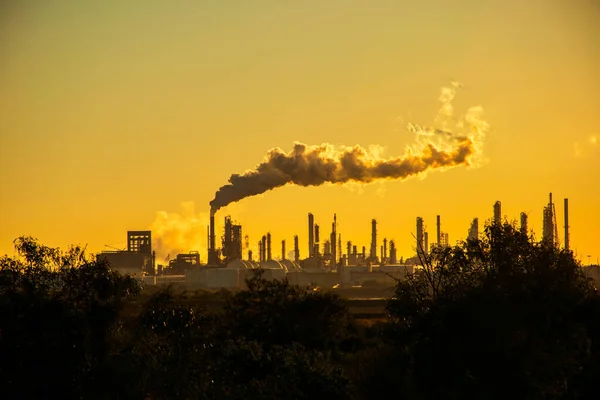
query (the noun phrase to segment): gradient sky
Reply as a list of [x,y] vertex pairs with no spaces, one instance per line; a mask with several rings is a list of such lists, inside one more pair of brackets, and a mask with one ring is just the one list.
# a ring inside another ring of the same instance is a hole
[[263,233],[272,232],[274,244],[300,234],[301,256],[307,255],[306,213],[312,212],[326,235],[336,211],[342,240],[369,247],[370,219],[379,219],[379,236],[396,239],[399,256],[412,256],[416,216],[423,216],[433,238],[437,213],[452,242],[465,237],[472,217],[491,218],[493,202],[501,200],[505,217],[516,220],[522,210],[530,214],[530,226],[541,236],[542,209],[552,191],[557,203],[559,230],[562,241],[562,198],[570,198],[571,246],[585,263],[600,256],[600,4],[594,0],[463,1],[447,0],[409,2],[341,0],[333,1],[150,1],[5,1],[0,8],[0,253],[13,253],[12,240],[21,235],[33,235],[52,247],[82,242],[92,251],[125,246],[126,231],[153,228],[166,242],[164,252],[199,250],[205,261],[207,204],[232,173],[241,173],[261,162],[267,150],[276,146],[289,151],[294,143],[384,146],[386,156],[401,155],[413,138],[398,119],[430,125],[439,107],[439,89],[453,78],[465,84],[455,100],[456,112],[480,104],[491,127],[485,145],[486,162],[478,169],[459,168],[430,174],[425,178],[356,187],[325,186],[314,188],[286,187],[242,201],[217,213],[218,223],[229,212],[250,236],[252,248]]

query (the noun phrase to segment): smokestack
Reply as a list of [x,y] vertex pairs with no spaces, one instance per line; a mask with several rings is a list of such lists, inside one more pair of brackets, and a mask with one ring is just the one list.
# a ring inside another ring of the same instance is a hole
[[262,243],[261,260],[263,262],[267,260],[266,258],[267,250],[267,239],[265,235],[263,235],[262,239]]
[[299,262],[300,257],[299,250],[298,235],[295,235],[294,238],[294,254],[295,262]]
[[253,258],[253,254],[252,250],[248,250],[248,261],[253,261],[252,256]]
[[282,240],[282,254],[281,259],[284,260],[286,259],[286,244],[285,240]]
[[309,250],[308,257],[311,258],[314,254],[313,255],[315,241],[314,240],[314,234],[315,230],[314,225],[314,217],[312,213],[308,213],[308,226],[309,246]]
[[372,219],[372,226],[371,241],[371,245],[370,258],[375,260],[377,256],[376,252],[377,248],[377,221],[374,219]]
[[528,217],[526,213],[525,212],[521,212],[520,215],[520,232],[523,234],[527,235],[528,233]]
[[208,263],[213,265],[217,263],[216,255],[215,242],[215,230],[214,232],[215,226],[214,213],[211,209],[209,227],[209,246]]
[[396,253],[395,242],[392,240],[390,240],[390,264],[394,265],[397,264],[397,258]]
[[501,218],[501,203],[500,201],[496,201],[494,205],[494,224],[499,226],[502,223]]
[[430,254],[429,253],[429,245],[428,232],[425,232],[424,235],[424,246],[423,253],[426,255]]
[[472,240],[476,240],[475,241],[479,239],[478,234],[479,236],[478,219],[479,218],[474,218],[469,229],[468,235],[468,239]]
[[337,242],[338,244],[338,248],[337,253],[339,258],[341,259],[342,253],[342,244],[341,233],[338,233],[338,238]]
[[347,244],[347,254],[348,258],[350,258],[352,246],[352,242],[350,241],[348,241]]
[[383,240],[383,253],[381,262],[384,264],[388,257],[387,248],[387,240],[385,237]]
[[565,251],[570,249],[569,226],[568,215],[569,217],[568,204],[568,198],[565,198],[564,201],[564,247]]
[[258,243],[259,255],[259,262],[263,262],[264,261],[263,256],[263,243],[261,239]]
[[437,245],[440,246],[441,244],[441,219],[440,215],[437,215]]
[[[314,239],[313,246],[315,243],[318,247],[318,245],[320,242],[320,228],[318,224],[315,224],[314,227]],[[314,252],[313,255],[315,255]]]
[[272,259],[271,246],[271,234],[269,233],[267,233],[267,261],[271,260]]
[[423,220],[421,217],[417,217],[416,222],[416,231],[417,229],[416,237],[416,241],[417,239],[416,248],[417,254],[422,256],[423,254]]
[[335,266],[337,263],[337,232],[336,234],[337,218],[335,213],[332,225],[331,244],[331,252],[332,266]]
[[384,255],[384,248],[382,244],[380,247],[380,262],[383,263]]

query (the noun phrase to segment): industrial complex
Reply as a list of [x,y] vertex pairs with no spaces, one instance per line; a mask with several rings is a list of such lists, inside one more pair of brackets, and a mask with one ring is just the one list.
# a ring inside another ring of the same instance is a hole
[[[274,248],[272,235],[267,232],[258,241],[258,255],[253,254],[251,250],[244,252],[249,246],[249,237],[242,234],[242,226],[236,223],[228,216],[224,216],[224,226],[220,247],[216,246],[215,213],[211,212],[207,235],[208,250],[205,264],[201,264],[199,252],[179,254],[172,259],[167,258],[164,263],[157,264],[155,253],[152,249],[152,231],[127,231],[127,249],[101,252],[97,256],[107,261],[120,272],[133,275],[148,284],[179,283],[194,287],[219,288],[238,288],[243,286],[247,277],[255,270],[262,269],[267,279],[286,279],[295,284],[326,287],[349,286],[360,286],[366,282],[393,285],[396,279],[403,279],[421,265],[421,260],[437,247],[450,246],[448,233],[441,230],[441,216],[437,214],[435,235],[432,239],[425,229],[424,219],[416,216],[415,253],[407,258],[398,258],[395,241],[387,238],[378,238],[376,219],[371,220],[371,241],[368,248],[363,245],[359,247],[351,241],[342,242],[342,235],[338,230],[337,214],[333,215],[329,233],[325,238],[312,212],[307,215],[307,227],[308,255],[301,257],[299,249],[299,234],[293,237],[293,257],[287,258],[286,241],[282,239],[280,253]],[[560,247],[555,206],[550,192],[548,204],[543,208],[543,224],[542,241],[556,247]],[[564,198],[564,239],[562,245],[565,249],[569,249],[568,199]],[[466,239],[475,240],[479,239],[479,219],[474,217],[468,229]],[[493,224],[502,224],[501,202],[497,201],[493,206]],[[525,233],[529,232],[527,213],[520,213],[520,230]],[[599,271],[591,270],[586,272],[595,279],[600,277]]]

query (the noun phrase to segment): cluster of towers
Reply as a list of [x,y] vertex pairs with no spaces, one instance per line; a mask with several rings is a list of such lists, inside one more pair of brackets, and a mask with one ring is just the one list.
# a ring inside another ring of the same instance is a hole
[[432,251],[435,246],[444,247],[449,246],[449,235],[441,230],[441,215],[436,215],[436,242],[429,244],[429,235],[427,231],[422,217],[417,217],[416,222],[416,243],[417,257],[421,259]]
[[[378,247],[377,222],[374,218],[371,222],[371,239],[370,248],[368,253],[364,245],[359,253],[357,246],[350,241],[346,242],[346,251],[343,255],[341,235],[338,231],[337,215],[334,213],[329,238],[321,242],[320,226],[315,223],[314,214],[308,213],[308,255],[304,261],[313,266],[335,269],[340,266],[351,265],[394,265],[398,262],[396,254],[397,250],[394,240],[383,239],[382,244]],[[242,259],[242,225],[234,224],[229,216],[225,217],[225,224],[221,250],[215,249],[214,214],[211,214],[208,232],[208,265],[216,265]],[[430,243],[429,235],[422,217],[416,217],[416,241],[417,259],[422,258],[430,253],[436,246],[443,247],[450,245],[448,233],[441,231],[441,215],[436,215],[436,235],[434,243]],[[559,247],[558,226],[556,220],[556,210],[550,192],[549,203],[543,208],[543,230],[542,241],[553,246]],[[266,233],[258,242],[259,255],[258,262],[272,261],[271,233]],[[564,248],[569,250],[568,199],[564,198]],[[473,218],[468,231],[467,240],[479,240],[479,218]],[[493,208],[493,224],[502,224],[502,205],[500,201],[495,201]],[[520,229],[522,233],[528,234],[528,215],[522,211],[520,215]],[[294,239],[293,261],[299,264],[300,258],[298,239],[298,234]],[[281,241],[281,259],[286,260],[286,240]],[[252,251],[248,249],[248,260],[253,261]],[[248,247],[248,237],[245,236],[245,247]]]
[[[549,202],[543,209],[542,242],[555,247],[560,247],[560,240],[558,232],[557,214],[552,194],[551,192],[549,195]],[[569,213],[568,198],[564,198],[564,247],[566,250],[570,250],[569,229]],[[520,217],[520,231],[525,234],[529,233],[528,224],[528,216],[525,212],[521,212]],[[502,224],[501,213],[501,204],[498,200],[494,206],[494,224]]]
[[377,222],[374,218],[371,222],[371,237],[370,250],[368,253],[364,245],[359,253],[357,246],[352,244],[352,241],[346,241],[346,254],[343,254],[342,247],[342,240],[341,235],[338,231],[337,217],[334,213],[332,228],[329,240],[325,240],[322,246],[322,252],[319,240],[319,225],[315,223],[313,213],[308,213],[308,235],[309,241],[308,246],[309,250],[308,259],[313,260],[313,265],[335,268],[339,266],[378,264],[380,265],[397,263],[397,249],[393,240],[383,239],[383,243],[378,249],[377,236]]

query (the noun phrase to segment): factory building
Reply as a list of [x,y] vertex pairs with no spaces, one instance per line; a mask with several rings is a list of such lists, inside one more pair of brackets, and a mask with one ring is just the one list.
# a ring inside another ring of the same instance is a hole
[[[154,282],[182,281],[189,285],[203,287],[243,287],[245,280],[258,269],[262,269],[266,279],[288,279],[291,283],[321,286],[356,285],[371,281],[393,285],[395,281],[389,277],[403,278],[426,260],[433,250],[450,246],[449,233],[442,230],[441,216],[436,214],[436,237],[430,241],[423,217],[416,217],[415,256],[398,259],[396,241],[384,237],[378,240],[378,221],[372,218],[370,226],[370,247],[358,246],[349,240],[342,245],[342,235],[339,231],[337,214],[333,214],[330,231],[325,234],[326,240],[320,241],[321,232],[319,224],[312,213],[308,213],[308,251],[305,258],[300,258],[299,235],[293,235],[293,251],[287,252],[287,242],[285,238],[273,238],[271,232],[264,233],[258,241],[258,256],[248,249],[249,237],[242,238],[242,226],[232,221],[229,215],[225,217],[220,249],[216,247],[214,219],[216,214],[211,213],[207,239],[208,245],[207,264],[201,264],[199,252],[180,253],[164,267]],[[152,249],[152,236],[150,231],[129,231],[127,237],[127,249],[98,254],[120,272],[141,275],[154,271],[154,253]],[[543,213],[543,241],[558,247],[558,230],[554,205],[550,193],[550,200]],[[467,233],[467,240],[479,241],[479,218],[473,218]],[[564,248],[569,249],[568,199],[564,199]],[[502,222],[500,201],[495,201],[492,224],[498,224]],[[520,227],[521,232],[528,232],[527,214],[521,212]],[[272,248],[272,240],[280,240],[282,250]],[[243,257],[245,248],[247,257]]]
[[112,268],[123,274],[141,278],[145,275],[155,275],[155,255],[152,249],[151,231],[127,231],[127,250],[103,251],[97,255],[97,260],[107,262]]

